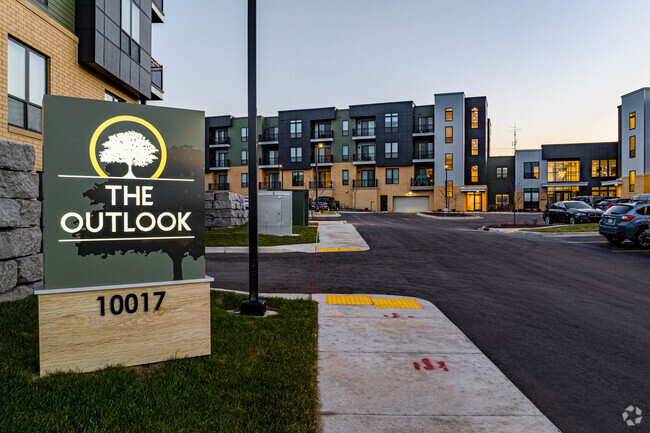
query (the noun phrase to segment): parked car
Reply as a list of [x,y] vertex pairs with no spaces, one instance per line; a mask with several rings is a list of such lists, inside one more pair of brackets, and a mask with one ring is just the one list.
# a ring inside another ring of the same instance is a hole
[[630,199],[616,198],[608,198],[610,199],[605,199],[598,202],[595,207],[604,211],[605,211],[610,207],[618,203],[630,201]]
[[598,203],[603,200],[616,198],[615,197],[609,196],[578,196],[571,199],[574,201],[581,201],[586,203],[593,207],[595,207],[597,203]]
[[599,209],[595,209],[584,202],[580,201],[564,201],[554,203],[543,211],[543,218],[546,224],[551,224],[555,222],[559,222],[571,224],[593,222],[598,222],[601,218],[604,212]]
[[639,203],[635,202],[623,202],[610,207],[604,214],[599,226],[599,233],[607,238],[610,243],[619,244],[626,239],[632,240],[639,247],[650,247],[650,238],[646,233],[650,225],[650,203],[644,202]]
[[324,210],[336,210],[337,206],[335,201],[333,197],[329,196],[319,196],[316,202],[312,202],[311,207],[315,210],[323,209]]
[[637,202],[650,202],[650,194],[640,194],[633,197],[632,201]]

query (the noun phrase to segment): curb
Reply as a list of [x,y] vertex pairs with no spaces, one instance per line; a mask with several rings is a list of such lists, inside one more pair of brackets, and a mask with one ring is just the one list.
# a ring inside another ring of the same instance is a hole
[[473,215],[461,217],[444,217],[429,215],[422,213],[416,213],[416,216],[418,216],[426,218],[444,220],[468,220],[481,219],[484,217],[477,215]]
[[588,236],[601,235],[597,232],[544,232],[524,231],[525,228],[486,228],[486,226],[483,226],[476,230],[487,231],[512,234],[513,233],[519,233],[529,235],[547,237],[584,237]]

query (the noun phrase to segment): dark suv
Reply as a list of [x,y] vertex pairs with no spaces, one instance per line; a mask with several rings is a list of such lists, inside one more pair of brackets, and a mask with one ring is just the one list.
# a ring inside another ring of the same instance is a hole
[[615,197],[609,196],[577,196],[572,199],[572,201],[581,201],[586,203],[593,207],[599,202],[603,200],[616,198]]
[[650,247],[650,240],[645,233],[649,226],[650,218],[650,203],[644,202],[640,203],[634,202],[626,202],[617,204],[609,208],[605,213],[599,225],[599,233],[607,238],[612,244],[619,244],[626,239],[632,240],[638,247]]
[[333,197],[329,196],[319,196],[316,202],[312,202],[312,209],[318,210],[322,208],[325,210],[336,210],[337,206],[335,201]]
[[582,201],[565,201],[554,203],[543,211],[543,218],[546,224],[552,224],[553,222],[557,222],[573,224],[584,222],[598,222],[603,214],[603,211],[594,208]]

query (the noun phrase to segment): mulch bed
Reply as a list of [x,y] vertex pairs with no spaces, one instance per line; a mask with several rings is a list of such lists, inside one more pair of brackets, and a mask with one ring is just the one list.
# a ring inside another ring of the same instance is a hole
[[461,212],[424,212],[424,214],[428,215],[444,217],[465,217],[474,216],[472,215]]

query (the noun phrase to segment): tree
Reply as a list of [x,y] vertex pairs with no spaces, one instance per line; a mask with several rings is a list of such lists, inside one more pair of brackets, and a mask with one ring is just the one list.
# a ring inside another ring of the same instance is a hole
[[158,150],[146,137],[139,133],[134,131],[128,131],[119,133],[109,136],[108,140],[101,145],[105,148],[99,154],[100,161],[107,163],[125,163],[128,167],[128,173],[122,177],[129,178],[136,178],[132,171],[133,166],[140,167],[144,167],[150,164],[158,158],[155,154]]

